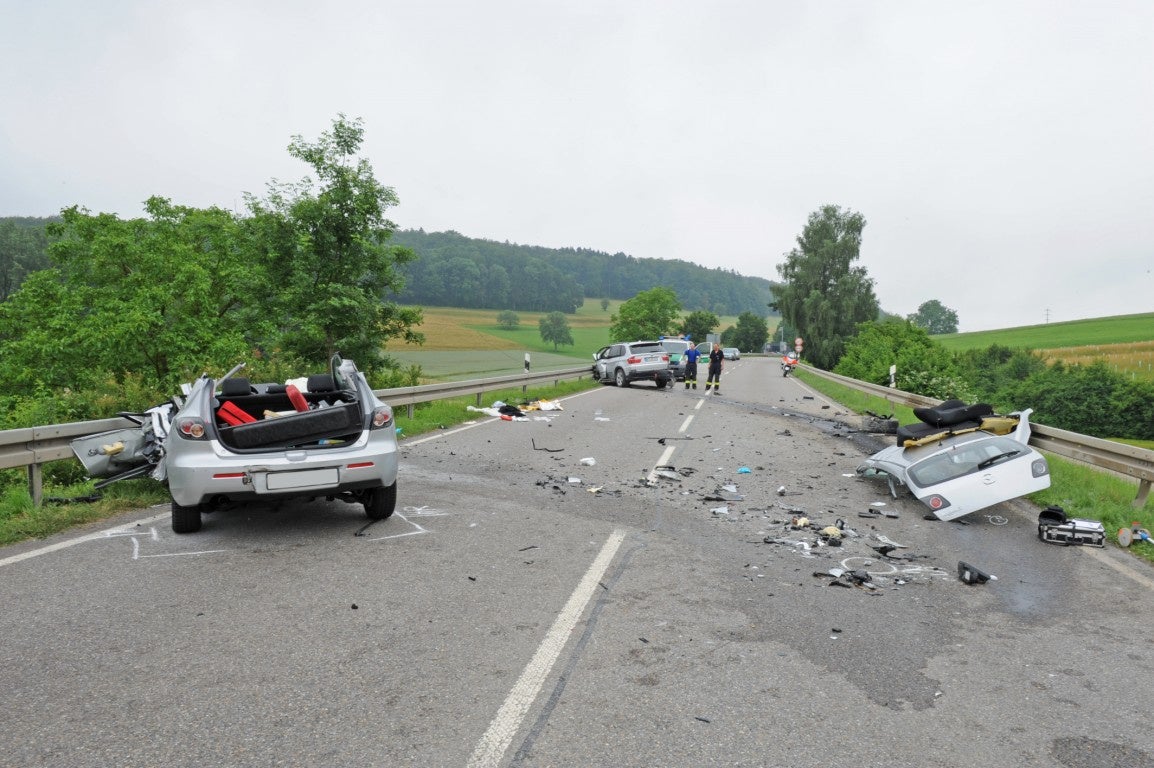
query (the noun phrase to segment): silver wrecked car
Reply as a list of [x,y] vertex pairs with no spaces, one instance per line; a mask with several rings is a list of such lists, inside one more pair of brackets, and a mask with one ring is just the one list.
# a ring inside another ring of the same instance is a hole
[[[952,408],[915,409],[923,423],[899,429],[899,444],[887,447],[866,459],[857,469],[858,475],[885,477],[892,496],[897,497],[899,485],[904,485],[941,520],[953,520],[984,508],[1048,488],[1051,482],[1046,458],[1028,445],[1030,433],[1029,419],[1030,409],[1003,417],[991,413],[974,415],[974,406],[964,407],[959,405]],[[968,411],[966,419],[935,418],[934,414]]]
[[218,381],[206,375],[184,388],[184,395],[138,416],[141,427],[86,437],[72,442],[72,448],[92,476],[114,480],[147,475],[166,483],[172,499],[172,529],[179,534],[200,530],[203,511],[251,501],[268,501],[292,498],[331,498],[362,504],[369,519],[386,519],[394,512],[397,495],[397,444],[392,409],[377,398],[354,362],[334,356],[329,373],[309,376],[301,384],[256,384],[235,375],[237,368]]

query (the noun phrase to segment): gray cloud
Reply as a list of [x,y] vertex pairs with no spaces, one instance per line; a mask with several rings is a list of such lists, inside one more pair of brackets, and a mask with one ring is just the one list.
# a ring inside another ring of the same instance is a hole
[[959,312],[962,331],[1154,310],[1154,118],[1154,5],[1140,1],[1058,5],[1042,2],[833,2],[501,2],[205,2],[3,3],[4,76],[0,83],[0,215],[50,215],[71,204],[133,217],[154,193],[186,205],[241,207],[243,192],[262,193],[269,179],[298,179],[305,170],[284,151],[293,134],[315,137],[341,112],[366,122],[365,155],[402,200],[391,216],[400,225],[537,245],[586,247],[644,257],[677,258],[770,278],[812,211],[829,202],[861,212],[867,219],[862,257],[886,310],[906,315],[933,297]]

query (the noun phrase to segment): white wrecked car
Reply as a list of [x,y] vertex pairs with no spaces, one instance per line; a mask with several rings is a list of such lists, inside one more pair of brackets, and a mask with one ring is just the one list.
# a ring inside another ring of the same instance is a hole
[[1030,434],[1029,409],[1004,416],[995,415],[991,407],[984,404],[968,405],[956,400],[949,400],[936,407],[914,409],[921,423],[898,428],[898,445],[885,448],[866,459],[857,469],[859,476],[881,476],[886,478],[892,495],[896,498],[899,485],[904,485],[941,520],[952,520],[999,503],[1048,488],[1050,484],[1049,468],[1044,457],[1028,445]]

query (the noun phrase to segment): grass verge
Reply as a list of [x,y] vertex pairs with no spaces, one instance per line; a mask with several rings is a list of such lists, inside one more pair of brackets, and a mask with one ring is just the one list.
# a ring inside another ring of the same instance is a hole
[[[1051,487],[1026,498],[1040,507],[1059,505],[1069,517],[1097,520],[1103,523],[1108,540],[1116,544],[1118,530],[1135,522],[1148,530],[1154,530],[1154,513],[1149,504],[1137,510],[1131,505],[1137,494],[1137,481],[1116,475],[1045,452],[1051,471]],[[863,393],[805,372],[803,368],[795,374],[809,386],[858,414],[868,410],[884,415],[893,411],[901,424],[916,422],[911,408],[903,406],[894,407],[881,398]],[[1128,551],[1137,556],[1154,563],[1154,542],[1133,543]]]
[[[415,436],[482,418],[491,418],[467,409],[476,405],[476,396],[464,396],[457,398],[434,401],[416,406],[413,417],[409,418],[402,409],[398,409],[395,418],[403,438]],[[519,387],[485,394],[483,402],[484,407],[500,401],[513,405],[521,405],[544,399],[552,400],[571,394],[602,386],[590,379],[563,381],[556,386],[531,388],[523,393]]]

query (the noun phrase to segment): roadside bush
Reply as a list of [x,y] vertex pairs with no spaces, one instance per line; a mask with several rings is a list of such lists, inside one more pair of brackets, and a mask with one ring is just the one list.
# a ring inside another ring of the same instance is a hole
[[1047,425],[1100,437],[1134,437],[1135,427],[1130,416],[1119,409],[1120,398],[1115,395],[1123,390],[1127,382],[1100,362],[1087,366],[1066,364],[1059,362],[1008,387],[1006,392],[1018,407],[1032,407],[1035,411],[1031,418]]
[[891,365],[897,366],[896,385],[900,389],[944,400],[952,398],[967,400],[974,397],[973,387],[960,374],[951,355],[943,346],[931,339],[926,331],[905,320],[889,320],[880,322],[859,323],[857,335],[848,341],[845,352],[834,369],[835,373],[864,381],[885,385],[889,383],[889,370]]

